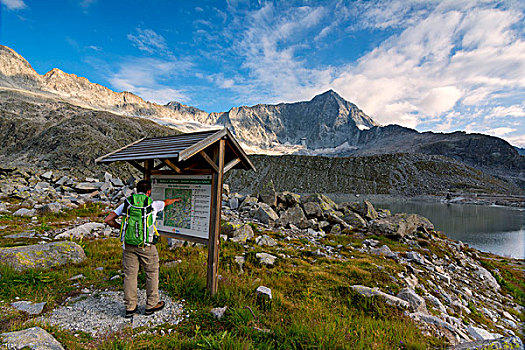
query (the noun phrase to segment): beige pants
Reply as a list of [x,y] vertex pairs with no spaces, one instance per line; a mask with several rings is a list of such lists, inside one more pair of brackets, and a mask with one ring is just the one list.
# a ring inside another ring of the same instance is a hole
[[137,305],[137,279],[139,270],[139,266],[142,266],[146,276],[146,288],[147,300],[146,309],[154,308],[159,301],[158,285],[159,281],[159,259],[157,250],[154,245],[147,246],[143,248],[126,244],[123,253],[124,287],[124,298],[126,310],[130,311],[135,309]]

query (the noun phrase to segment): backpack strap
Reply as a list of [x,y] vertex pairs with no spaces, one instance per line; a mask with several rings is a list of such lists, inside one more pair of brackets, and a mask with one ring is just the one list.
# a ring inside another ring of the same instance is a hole
[[124,213],[123,220],[121,226],[121,241],[124,242],[125,233],[127,228],[129,215],[129,209],[132,204],[130,203],[130,199],[132,203],[133,201],[133,196],[130,196],[124,200],[123,215]]

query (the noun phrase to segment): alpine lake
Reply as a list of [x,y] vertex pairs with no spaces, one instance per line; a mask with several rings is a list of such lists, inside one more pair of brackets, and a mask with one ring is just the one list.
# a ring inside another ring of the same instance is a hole
[[399,213],[413,213],[421,215],[429,219],[434,225],[436,230],[440,231],[448,237],[455,240],[461,241],[478,250],[503,256],[521,259],[525,259],[525,208],[521,208],[467,204],[446,203],[434,200],[429,200],[405,198],[398,198],[389,196],[371,195],[326,194],[337,203],[359,201],[367,199],[376,207],[390,210],[392,214]]

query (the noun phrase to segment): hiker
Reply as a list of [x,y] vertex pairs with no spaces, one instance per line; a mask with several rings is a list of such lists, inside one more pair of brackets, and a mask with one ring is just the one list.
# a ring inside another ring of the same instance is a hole
[[[166,206],[182,200],[180,198],[168,199],[161,201],[154,201],[150,198],[151,192],[151,182],[147,180],[142,180],[137,183],[136,189],[137,193],[125,199],[125,201],[105,218],[104,222],[110,226],[121,230],[121,238],[123,246],[124,298],[126,309],[125,317],[130,319],[137,311],[137,281],[139,266],[142,266],[146,276],[146,289],[147,299],[145,315],[150,315],[164,308],[165,302],[159,300],[158,286],[159,278],[159,258],[155,244],[158,238],[158,233],[154,225],[157,213],[164,210]],[[122,224],[116,223],[115,218],[123,216]]]

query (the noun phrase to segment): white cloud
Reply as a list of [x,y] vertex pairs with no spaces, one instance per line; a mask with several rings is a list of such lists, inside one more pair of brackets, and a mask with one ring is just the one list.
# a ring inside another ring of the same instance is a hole
[[93,45],[91,45],[87,47],[88,49],[99,52],[103,50],[101,47]]
[[5,6],[8,10],[19,10],[27,8],[27,6],[23,0],[0,0],[0,3]]
[[[525,87],[525,42],[523,38],[523,6],[508,2],[446,0],[422,2],[418,1],[383,1],[356,2],[345,5],[324,2],[319,7],[283,8],[270,3],[246,15],[230,36],[239,38],[233,42],[236,52],[243,60],[242,68],[248,71],[248,78],[241,76],[235,78],[236,83],[232,88],[237,91],[242,101],[289,102],[310,98],[314,94],[332,88],[357,105],[381,124],[395,123],[410,127],[446,131],[465,129],[485,132],[516,139],[515,134],[525,133],[525,126],[511,127],[512,118],[523,117],[523,107],[508,107],[522,100]],[[306,44],[306,56],[314,50],[308,38],[314,38],[314,42],[323,41],[334,31],[341,30],[346,24],[349,37],[355,31],[368,29],[381,30],[388,29],[392,34],[356,62],[331,66],[311,65],[301,50]],[[487,126],[485,119],[498,117],[498,121]],[[334,6],[344,6],[336,12]]]
[[93,4],[97,2],[97,0],[81,0],[79,4],[80,4],[80,6],[84,8],[85,9],[86,9]]
[[485,132],[500,137],[504,136],[508,134],[516,131],[517,130],[512,128],[506,127],[498,127],[500,128],[490,129]]
[[132,42],[134,46],[138,48],[139,50],[147,52],[151,54],[154,53],[167,53],[167,45],[166,40],[163,36],[158,34],[154,31],[150,29],[146,29],[136,28],[137,35],[131,34],[131,33],[127,35],[128,40]]
[[129,91],[138,95],[147,100],[163,104],[174,100],[186,102],[190,100],[189,96],[182,90],[175,89],[170,86],[170,80],[178,75],[187,72],[193,65],[191,62],[178,60],[172,58],[165,60],[153,58],[133,58],[122,62],[117,72],[111,75],[108,80],[113,88],[120,91]]

